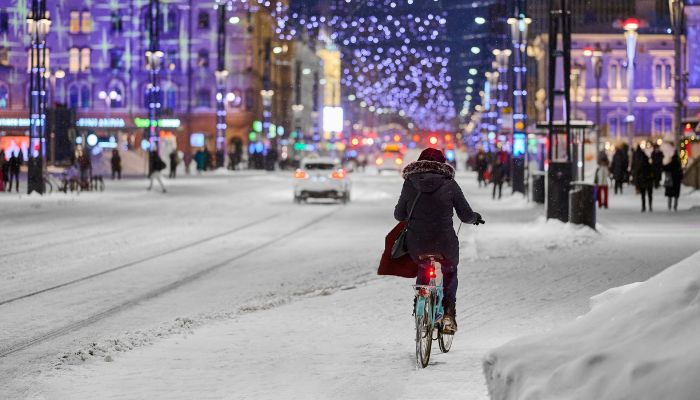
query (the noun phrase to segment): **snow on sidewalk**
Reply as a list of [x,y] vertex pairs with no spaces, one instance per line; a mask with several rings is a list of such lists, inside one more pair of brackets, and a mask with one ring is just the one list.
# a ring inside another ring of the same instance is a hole
[[592,298],[590,312],[571,323],[548,333],[517,339],[487,354],[484,361],[484,368],[492,400],[521,400],[572,399],[698,400],[700,390],[700,339],[700,256],[699,252],[645,282],[612,289]]

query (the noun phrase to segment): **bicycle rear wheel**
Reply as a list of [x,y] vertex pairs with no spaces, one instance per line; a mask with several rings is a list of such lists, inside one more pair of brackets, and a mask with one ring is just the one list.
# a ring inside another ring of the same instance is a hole
[[416,310],[416,356],[417,364],[422,368],[427,367],[429,361],[432,344],[432,323],[430,315],[430,311],[432,307],[432,299],[429,297],[422,302],[423,306],[419,309]]
[[450,349],[453,341],[454,335],[450,335],[444,334],[440,331],[439,330],[438,337],[438,342],[440,349],[443,353],[447,353]]

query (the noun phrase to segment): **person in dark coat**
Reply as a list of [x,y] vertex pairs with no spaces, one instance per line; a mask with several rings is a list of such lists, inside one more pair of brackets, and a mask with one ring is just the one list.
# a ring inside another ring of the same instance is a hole
[[625,155],[624,151],[621,147],[617,147],[613,156],[612,162],[610,166],[610,170],[614,181],[614,194],[618,194],[618,189],[620,194],[623,194],[623,184],[626,179],[628,165],[627,164]]
[[[447,332],[453,332],[457,330],[455,319],[455,311],[456,293],[458,285],[457,270],[459,259],[459,242],[453,227],[453,209],[461,221],[468,224],[484,223],[480,215],[472,210],[460,187],[454,179],[455,170],[446,163],[445,156],[440,150],[429,148],[422,152],[418,160],[407,165],[403,171],[404,182],[399,200],[395,207],[394,216],[396,220],[403,221],[407,219],[414,202],[419,194],[407,232],[406,242],[411,259],[420,265],[422,255],[442,255],[441,263],[443,275],[444,298],[443,303],[445,313],[443,329]],[[422,271],[418,271],[417,284],[424,285],[429,283],[429,277]]]
[[491,182],[493,183],[493,187],[492,198],[496,200],[496,193],[498,190],[498,199],[501,199],[502,193],[502,188],[507,172],[505,166],[500,159],[496,159],[491,171]]
[[680,194],[681,185],[683,178],[683,171],[678,153],[675,152],[669,164],[665,165],[663,169],[666,176],[664,181],[665,191],[665,196],[668,197],[668,209],[670,212],[673,202],[673,210],[677,212],[678,201]]
[[19,192],[19,180],[20,168],[23,162],[23,154],[21,150],[16,154],[13,153],[9,160],[9,178],[8,180],[9,184],[8,188],[8,192],[12,192],[12,181],[14,180],[15,184],[15,188],[16,192]]
[[195,154],[194,159],[195,159],[196,167],[198,174],[205,170],[206,162],[206,154],[204,150],[203,149],[199,149]]
[[5,190],[5,183],[7,178],[8,162],[5,157],[5,155],[4,150],[0,149],[0,192],[4,192]]
[[112,180],[114,180],[116,176],[120,181],[121,177],[121,169],[122,171],[121,162],[121,158],[118,149],[113,149],[112,151],[111,166],[112,176]]
[[176,172],[177,166],[179,163],[179,159],[178,154],[176,149],[175,149],[170,152],[169,157],[170,164],[169,165],[169,178],[173,178],[172,179],[176,178]]
[[485,179],[485,174],[488,168],[488,161],[483,151],[479,150],[476,161],[477,179],[480,188],[482,185],[486,186],[488,185]]
[[646,212],[646,199],[648,198],[649,211],[653,212],[652,203],[652,199],[654,184],[654,174],[652,166],[649,159],[639,146],[635,154],[635,185],[642,198],[642,212]]
[[664,164],[663,166],[664,155],[660,148],[661,147],[657,145],[653,145],[653,150],[651,154],[651,163],[653,171],[654,177],[654,188],[658,188],[660,185]]
[[149,152],[149,173],[150,183],[147,189],[149,192],[153,186],[154,180],[157,180],[161,188],[162,193],[166,193],[166,189],[163,182],[161,172],[166,166],[165,162],[162,160],[157,151],[153,150],[154,151]]

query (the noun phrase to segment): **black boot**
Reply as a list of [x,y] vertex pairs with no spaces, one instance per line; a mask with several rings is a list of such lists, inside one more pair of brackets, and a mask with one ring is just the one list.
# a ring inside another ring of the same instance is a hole
[[456,309],[454,304],[445,306],[445,314],[442,321],[442,334],[454,335],[457,331],[458,327],[456,321]]

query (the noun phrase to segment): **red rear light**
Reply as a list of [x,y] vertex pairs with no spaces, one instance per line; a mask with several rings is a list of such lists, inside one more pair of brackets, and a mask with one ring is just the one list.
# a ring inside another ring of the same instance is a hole
[[435,269],[431,267],[431,268],[428,269],[428,273],[430,278],[435,278],[436,276]]
[[339,180],[344,179],[345,175],[345,172],[341,169],[342,170],[333,171],[330,178]]
[[294,174],[294,178],[299,179],[307,179],[308,177],[308,173],[302,170],[298,170],[300,169],[296,170]]

